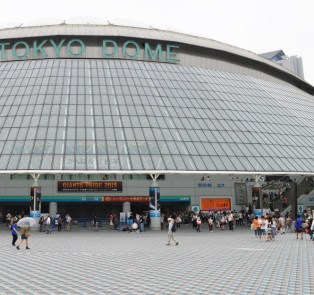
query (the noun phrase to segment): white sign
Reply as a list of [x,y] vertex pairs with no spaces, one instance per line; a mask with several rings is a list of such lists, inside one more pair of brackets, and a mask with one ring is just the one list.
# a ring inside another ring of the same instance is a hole
[[126,213],[124,212],[120,212],[120,221],[121,223],[125,223],[126,219]]
[[198,205],[192,205],[192,210],[193,212],[198,214],[200,210],[200,206]]

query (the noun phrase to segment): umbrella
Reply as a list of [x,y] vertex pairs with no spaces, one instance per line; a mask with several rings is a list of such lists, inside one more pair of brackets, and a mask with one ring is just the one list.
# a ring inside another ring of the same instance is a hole
[[17,226],[22,227],[29,227],[34,225],[35,223],[36,225],[36,220],[34,218],[26,217],[21,219],[20,219],[17,224]]

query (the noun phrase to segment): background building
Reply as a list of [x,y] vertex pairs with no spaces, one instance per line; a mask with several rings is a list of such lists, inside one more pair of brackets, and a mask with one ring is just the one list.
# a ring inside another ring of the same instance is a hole
[[298,55],[292,56],[288,56],[281,50],[278,50],[270,52],[260,54],[261,56],[271,60],[281,65],[292,72],[304,79],[304,75],[302,58],[297,56]]

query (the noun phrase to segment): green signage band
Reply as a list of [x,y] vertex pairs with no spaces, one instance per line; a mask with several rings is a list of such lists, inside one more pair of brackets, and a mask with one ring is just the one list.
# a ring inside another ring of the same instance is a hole
[[[29,57],[34,58],[56,58],[60,57],[60,52],[62,52],[61,58],[65,58],[68,56],[76,58],[83,56],[87,49],[85,43],[80,39],[69,39],[71,40],[62,39],[56,43],[53,39],[45,39],[39,41],[35,40],[30,42],[29,43],[23,40],[18,40],[12,44],[9,42],[0,42],[1,60],[12,59],[25,59]],[[180,59],[178,58],[180,46],[178,45],[157,43],[154,48],[148,41],[142,43],[132,40],[127,40],[124,42],[118,42],[111,39],[102,39],[102,52],[97,51],[96,56],[90,56],[90,50],[83,57],[94,58],[116,58],[123,57],[127,59],[137,59],[155,61],[164,61],[174,63],[179,63]],[[66,49],[62,50],[63,46]]]

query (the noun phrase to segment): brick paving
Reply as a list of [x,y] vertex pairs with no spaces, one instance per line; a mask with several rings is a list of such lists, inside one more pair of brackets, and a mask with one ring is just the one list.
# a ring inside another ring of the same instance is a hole
[[206,294],[314,294],[314,244],[306,235],[303,240],[296,240],[294,234],[279,235],[274,242],[259,241],[247,227],[236,227],[234,232],[217,230],[211,233],[205,228],[199,234],[189,226],[179,228],[175,235],[180,245],[167,246],[167,231],[136,233],[120,232],[107,229],[97,232],[77,228],[70,232],[54,232],[50,235],[33,231],[29,241],[30,250],[25,251],[25,241],[19,251],[11,245],[11,237],[9,229],[0,224],[0,294],[127,294],[131,295],[144,294],[187,294],[191,295]]

